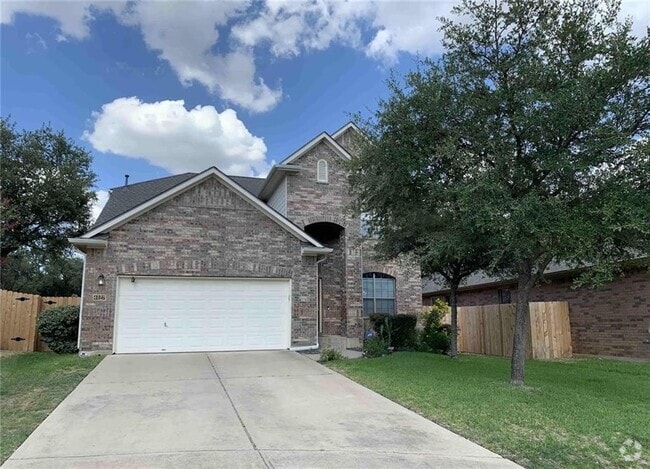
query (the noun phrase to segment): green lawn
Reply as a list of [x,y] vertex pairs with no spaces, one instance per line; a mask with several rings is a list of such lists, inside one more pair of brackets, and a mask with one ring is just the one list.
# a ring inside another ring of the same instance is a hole
[[[650,461],[650,364],[634,363],[606,360],[527,361],[526,388],[518,389],[508,385],[509,359],[465,355],[456,360],[441,355],[401,352],[383,358],[334,361],[326,364],[356,381],[495,452],[528,467],[645,467]],[[642,444],[641,455],[628,440],[625,452],[633,461],[625,461],[619,450],[628,439]]]
[[76,355],[59,355],[52,353],[33,352],[0,356],[0,464],[6,460],[30,434],[100,361],[102,357],[81,358]]

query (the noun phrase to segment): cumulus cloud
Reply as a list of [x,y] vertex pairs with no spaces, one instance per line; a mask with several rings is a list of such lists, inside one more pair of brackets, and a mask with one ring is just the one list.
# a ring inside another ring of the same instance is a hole
[[12,24],[17,14],[21,13],[49,17],[55,20],[58,24],[61,34],[65,36],[77,39],[84,39],[89,35],[90,31],[89,23],[92,18],[92,14],[90,8],[90,2],[78,1],[73,2],[57,1],[13,1],[3,1],[0,10],[0,22],[3,24]]
[[[111,12],[121,24],[139,29],[147,47],[169,64],[184,85],[199,83],[223,99],[253,112],[263,112],[271,109],[281,100],[282,92],[277,84],[266,84],[256,71],[255,54],[259,48],[266,48],[276,57],[294,57],[306,52],[325,49],[336,43],[363,51],[368,56],[389,65],[394,64],[402,53],[428,55],[442,52],[438,16],[448,16],[456,0],[402,1],[269,0],[261,4],[248,1],[153,2],[89,1],[3,1],[0,17],[2,23],[12,23],[18,13],[46,16],[54,19],[59,27],[55,40],[82,39],[88,37],[94,15],[100,12]],[[634,33],[638,36],[646,34],[650,19],[650,2],[646,0],[622,0],[621,17],[632,16]],[[230,29],[230,37],[222,35],[225,29]]]
[[91,218],[93,223],[96,221],[107,202],[109,197],[109,192],[105,190],[99,190],[95,192],[97,198],[94,202],[91,207]]
[[222,54],[212,52],[212,48],[219,43],[219,27],[223,27],[230,19],[241,14],[246,8],[247,4],[239,2],[194,2],[190,4],[183,2],[141,2],[128,5],[117,14],[119,21],[126,25],[139,28],[148,48],[158,53],[160,58],[168,62],[183,84],[188,85],[194,82],[201,83],[224,100],[234,103],[254,112],[267,111],[276,105],[281,96],[281,90],[268,87],[257,75],[253,52],[242,48],[236,48]]
[[375,3],[365,2],[307,1],[275,0],[267,2],[259,14],[254,18],[236,25],[232,29],[231,35],[244,45],[253,47],[262,44],[268,44],[272,53],[277,56],[297,56],[303,51],[327,49],[334,42],[354,47],[362,47],[362,24],[365,19],[373,15],[376,8]]
[[269,169],[265,161],[266,145],[262,139],[251,134],[232,108],[219,113],[213,106],[198,106],[190,110],[186,109],[183,100],[145,103],[135,97],[117,99],[102,106],[101,111],[93,113],[93,129],[84,132],[84,137],[97,151],[135,158],[142,158],[153,165],[164,168],[172,173],[195,172],[214,166],[229,174],[238,175],[256,175],[264,173]]

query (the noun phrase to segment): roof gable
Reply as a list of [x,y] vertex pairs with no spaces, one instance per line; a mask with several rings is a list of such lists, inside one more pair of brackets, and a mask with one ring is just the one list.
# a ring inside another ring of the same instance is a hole
[[286,230],[298,238],[319,248],[323,248],[323,246],[287,219],[279,214],[237,183],[216,168],[212,167],[185,180],[171,187],[154,197],[136,206],[116,217],[100,225],[96,225],[87,233],[82,236],[83,239],[88,239],[116,228],[160,205],[177,195],[199,184],[208,178],[213,176],[220,180],[223,184],[277,223]]
[[[93,229],[104,224],[117,217],[155,197],[175,186],[194,177],[198,173],[185,173],[182,174],[136,183],[111,189],[109,198],[102,211],[93,225]],[[241,176],[228,176],[233,180],[257,198],[265,182],[264,178],[249,177]]]
[[351,160],[351,155],[326,132],[323,132],[304,145],[291,155],[284,160],[281,164],[286,165],[295,161],[308,152],[321,142],[328,144],[334,151],[337,155],[346,160]]

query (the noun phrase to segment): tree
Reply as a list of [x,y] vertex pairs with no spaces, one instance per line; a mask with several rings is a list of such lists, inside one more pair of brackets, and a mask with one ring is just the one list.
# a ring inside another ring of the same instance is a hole
[[9,255],[2,267],[2,274],[0,281],[2,289],[45,296],[67,296],[80,295],[83,271],[83,262],[81,258],[72,256],[68,254],[61,256],[53,256],[41,255],[27,249],[21,249]]
[[[443,20],[445,54],[440,61],[423,61],[421,69],[407,76],[407,90],[391,89],[390,106],[380,105],[374,125],[367,129],[369,143],[352,180],[363,211],[373,212],[379,234],[393,222],[394,213],[418,211],[421,201],[416,197],[424,190],[433,190],[443,203],[452,203],[460,192],[472,203],[472,229],[491,239],[487,250],[492,270],[516,275],[518,289],[510,383],[524,384],[525,348],[528,330],[530,292],[552,260],[580,263],[594,259],[606,271],[619,260],[647,252],[650,197],[647,187],[648,139],[650,128],[650,43],[648,37],[638,40],[631,36],[629,22],[618,23],[619,2],[543,0],[482,1],[464,0],[454,11],[464,21]],[[415,129],[393,140],[392,156],[376,151],[387,127],[401,117],[400,129]],[[428,98],[425,93],[446,94],[431,101],[445,108],[423,107],[398,113],[400,103]],[[444,178],[437,169],[440,165],[465,174],[463,178]],[[386,165],[379,182],[367,180],[378,175],[374,164]],[[369,162],[373,152],[379,161]],[[388,196],[395,196],[395,208]],[[404,190],[404,198],[395,194]]]
[[96,197],[92,189],[96,176],[90,169],[91,157],[87,151],[76,145],[61,132],[54,132],[47,124],[38,130],[18,132],[10,119],[0,118],[0,147],[2,154],[2,163],[0,167],[2,211],[0,222],[2,240],[0,262],[5,263],[10,254],[22,248],[26,248],[51,255],[60,254],[69,246],[66,238],[77,236],[88,228],[91,216],[91,204]]

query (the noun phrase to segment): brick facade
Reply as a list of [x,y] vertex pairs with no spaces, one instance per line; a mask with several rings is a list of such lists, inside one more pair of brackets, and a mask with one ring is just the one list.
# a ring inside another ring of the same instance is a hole
[[[650,340],[650,273],[645,272],[632,272],[598,289],[580,288],[574,289],[570,278],[556,279],[535,287],[531,293],[531,301],[568,301],[569,307],[573,352],[577,354],[650,359],[650,343],[644,343]],[[498,289],[510,290],[511,298],[516,298],[516,284],[512,284],[459,292],[458,306],[470,306],[499,303]],[[430,304],[434,296],[427,296],[424,304]]]
[[[81,333],[81,351],[112,351],[117,276],[145,275],[158,276],[194,276],[201,277],[290,278],[292,282],[292,346],[312,345],[316,342],[317,312],[316,296],[317,284],[317,270],[314,258],[301,256],[301,241],[220,182],[213,177],[109,233],[106,250],[89,249],[86,260],[84,300]],[[104,293],[108,297],[102,302],[92,302],[93,293]],[[98,286],[95,280],[100,273],[105,276],[105,285]]]
[[[106,249],[87,248],[80,351],[112,351],[117,281],[118,276],[159,276],[269,278],[292,279],[292,347],[315,345],[319,336],[339,338],[345,346],[359,346],[364,330],[362,287],[362,274],[366,272],[384,272],[396,278],[396,308],[398,312],[414,312],[421,309],[421,285],[419,268],[406,262],[381,262],[374,259],[372,243],[360,237],[360,220],[348,211],[351,200],[345,161],[324,139],[291,164],[300,167],[299,171],[286,173],[286,218],[334,251],[324,257],[304,257],[301,251],[303,243],[214,176],[108,233]],[[316,171],[321,158],[328,162],[328,183],[318,183]],[[340,135],[339,142],[352,150],[353,137],[347,132]],[[322,287],[322,315],[319,319],[318,308],[319,276]],[[105,293],[106,301],[95,303],[92,299],[94,293]],[[311,232],[327,226],[324,240]],[[96,279],[101,273],[105,278],[105,285],[97,286]]]
[[[335,250],[322,265],[321,272],[323,279],[323,335],[346,336],[348,345],[358,345],[363,334],[364,324],[362,314],[362,274],[366,272],[384,272],[396,278],[396,306],[398,312],[415,312],[421,310],[421,279],[419,266],[412,265],[407,262],[382,262],[375,260],[371,241],[362,239],[360,233],[360,220],[349,212],[349,206],[352,202],[344,160],[326,143],[321,143],[292,163],[301,166],[301,171],[287,176],[287,217],[303,229],[315,223],[332,223],[342,228],[340,236],[335,242],[326,244]],[[328,183],[318,183],[316,175],[317,162],[322,159],[328,162]]]

